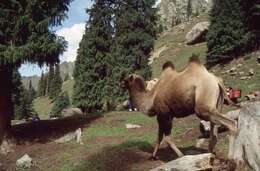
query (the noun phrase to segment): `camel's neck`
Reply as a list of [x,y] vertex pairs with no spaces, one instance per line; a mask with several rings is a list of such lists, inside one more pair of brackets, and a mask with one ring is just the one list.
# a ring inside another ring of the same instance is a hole
[[138,109],[146,114],[148,114],[151,110],[153,103],[154,98],[155,90],[150,91],[134,89],[129,89],[130,97],[133,103]]

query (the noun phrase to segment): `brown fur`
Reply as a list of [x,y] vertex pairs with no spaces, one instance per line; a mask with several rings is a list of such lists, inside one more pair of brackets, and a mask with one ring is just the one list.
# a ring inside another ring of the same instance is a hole
[[[220,113],[221,107],[223,103],[223,99],[226,98],[225,90],[221,81],[213,74],[208,72],[206,68],[202,65],[197,57],[193,55],[190,59],[188,64],[182,72],[177,72],[174,68],[168,67],[163,70],[158,82],[150,92],[146,90],[142,82],[143,78],[135,74],[130,75],[125,81],[131,98],[136,106],[142,111],[150,116],[157,116],[157,120],[159,125],[158,141],[155,147],[152,157],[155,158],[160,144],[164,135],[166,141],[170,146],[179,156],[183,155],[171,139],[172,119],[174,118],[185,117],[194,113],[201,119],[211,122],[211,139],[209,147],[209,151],[212,152],[216,143],[216,133],[213,132],[215,124],[224,124],[231,132],[231,144],[233,141],[236,130],[235,121],[229,119],[225,117]],[[233,151],[231,148],[228,156],[232,158]]]

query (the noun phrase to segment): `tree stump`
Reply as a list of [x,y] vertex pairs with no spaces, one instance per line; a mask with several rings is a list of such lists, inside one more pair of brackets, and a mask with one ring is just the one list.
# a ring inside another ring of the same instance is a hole
[[260,102],[252,102],[243,107],[240,112],[238,119],[238,132],[234,145],[234,158],[236,165],[236,170],[239,171],[252,170],[256,171],[260,171]]

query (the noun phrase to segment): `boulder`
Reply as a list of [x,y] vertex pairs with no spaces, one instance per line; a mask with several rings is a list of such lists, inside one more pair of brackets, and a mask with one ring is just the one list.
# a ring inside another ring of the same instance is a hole
[[156,168],[149,170],[152,171],[199,171],[210,170],[212,169],[212,165],[210,164],[214,158],[214,155],[210,153],[204,153],[206,154],[191,155],[187,155],[177,159],[164,164]]
[[65,143],[73,140],[76,139],[76,142],[80,144],[81,145],[83,145],[82,138],[81,140],[82,134],[81,128],[78,128],[75,132],[71,132],[55,140],[54,142],[59,143]]
[[239,114],[238,121],[238,131],[234,144],[234,159],[237,165],[236,169],[239,170],[253,170],[257,171],[260,170],[260,116],[260,102],[251,102],[242,108]]
[[188,45],[192,45],[197,43],[205,41],[205,36],[208,30],[210,23],[208,22],[199,22],[201,23],[197,23],[186,35],[186,41]]
[[82,113],[81,109],[77,108],[65,108],[67,109],[63,109],[61,113],[62,115],[62,117],[78,117],[83,116],[83,111]]
[[19,168],[30,168],[32,165],[32,158],[29,158],[31,157],[27,154],[25,154],[25,155],[21,157],[21,158],[16,161],[16,167]]

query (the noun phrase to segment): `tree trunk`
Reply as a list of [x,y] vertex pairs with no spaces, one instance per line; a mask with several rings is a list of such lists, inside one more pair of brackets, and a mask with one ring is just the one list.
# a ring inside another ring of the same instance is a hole
[[11,123],[11,118],[13,111],[12,101],[11,97],[12,87],[12,67],[4,66],[0,66],[0,82],[1,86],[0,91],[0,146],[3,140],[6,136],[10,129]]

